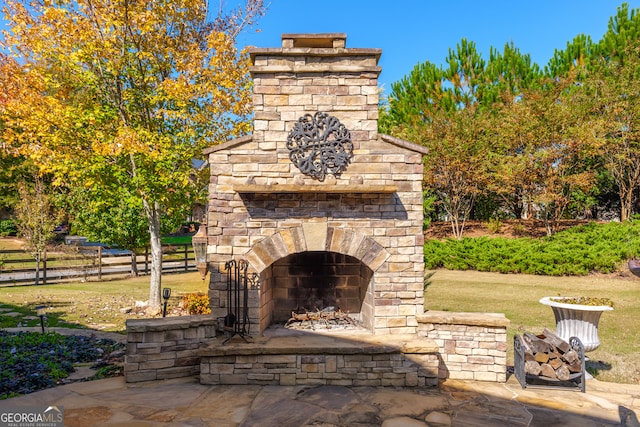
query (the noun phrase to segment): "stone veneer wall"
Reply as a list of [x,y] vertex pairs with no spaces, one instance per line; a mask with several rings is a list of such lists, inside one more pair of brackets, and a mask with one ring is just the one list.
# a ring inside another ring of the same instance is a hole
[[429,311],[417,316],[418,324],[418,336],[433,339],[439,346],[440,362],[438,378],[442,379],[446,378],[498,382],[506,382],[507,338],[506,329],[510,322],[503,314],[495,313],[459,313],[439,311]]
[[437,381],[449,378],[497,382],[506,382],[506,331],[509,321],[502,314],[486,313],[461,313],[430,311],[417,317],[419,326],[416,336],[401,347],[388,346],[363,349],[315,348],[311,345],[300,345],[274,350],[262,345],[220,346],[215,337],[217,319],[210,316],[190,316],[160,319],[139,319],[127,321],[127,354],[125,360],[125,375],[127,383],[181,377],[200,376],[202,384],[261,384],[298,385],[321,384],[399,386],[416,386],[435,385]]
[[372,386],[415,387],[436,386],[438,382],[438,354],[413,353],[405,354],[399,351],[383,351],[366,354],[339,354],[339,348],[333,351],[314,354],[295,354],[296,349],[291,349],[291,353],[276,354],[228,355],[202,356],[200,382],[204,384],[277,385],[283,386],[308,385]]
[[[250,317],[252,326],[261,332],[272,322],[268,307],[273,307],[276,281],[270,268],[276,261],[293,254],[308,251],[330,251],[355,257],[374,272],[361,311],[367,327],[376,333],[415,333],[417,326],[415,316],[423,310],[423,256],[422,157],[426,152],[424,147],[377,133],[378,101],[379,49],[345,49],[345,34],[291,35],[284,34],[281,48],[251,49],[254,113],[253,134],[205,150],[211,170],[208,211],[208,258],[211,271],[209,293],[212,312],[219,317],[226,315],[226,282],[223,265],[231,259],[246,258],[250,264],[250,272],[261,273],[261,290],[251,289]],[[339,177],[329,175],[321,182],[302,174],[290,160],[286,146],[287,136],[299,118],[320,110],[336,117],[349,129],[354,146],[353,161]]]
[[200,358],[197,353],[201,347],[216,338],[217,328],[217,319],[211,316],[183,316],[177,317],[150,319],[130,319],[126,321],[127,341],[124,372],[127,382],[136,382],[196,376],[200,373]]

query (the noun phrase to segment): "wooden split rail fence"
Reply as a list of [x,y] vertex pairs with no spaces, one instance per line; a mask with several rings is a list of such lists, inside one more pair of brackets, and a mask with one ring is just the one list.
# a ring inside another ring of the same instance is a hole
[[[106,276],[130,276],[132,271],[132,258],[131,254],[117,255],[112,255],[99,246],[87,246],[75,247],[71,250],[63,252],[55,252],[53,256],[46,256],[40,261],[39,278],[39,284],[46,284],[80,280],[84,281],[93,280],[101,280]],[[0,254],[0,286],[26,285],[35,284],[36,262],[28,253],[20,250],[2,250]],[[163,245],[163,273],[172,273],[190,271],[196,271],[195,260],[191,244],[175,244],[173,245]],[[144,251],[136,252],[136,265],[139,274],[150,274],[150,254],[149,249],[145,247]]]

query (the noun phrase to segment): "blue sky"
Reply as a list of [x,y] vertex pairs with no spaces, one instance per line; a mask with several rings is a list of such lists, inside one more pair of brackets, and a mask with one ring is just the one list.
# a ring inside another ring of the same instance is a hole
[[[452,1],[414,0],[265,0],[269,5],[268,12],[253,29],[240,36],[239,44],[261,47],[280,47],[282,33],[316,33],[339,32],[347,34],[347,47],[382,48],[381,64],[382,72],[379,81],[388,95],[392,83],[410,72],[416,64],[427,60],[438,65],[444,62],[449,48],[454,48],[462,38],[474,41],[484,58],[488,57],[489,47],[493,46],[501,50],[505,43],[512,41],[524,53],[530,54],[533,61],[544,68],[556,48],[561,49],[578,34],[588,34],[597,42],[607,29],[608,21],[622,1],[606,0],[462,0]],[[228,6],[236,5],[239,0],[210,0],[212,10],[216,9],[221,1]],[[628,0],[630,8],[640,8],[640,0]],[[0,22],[0,29],[4,29],[4,22]],[[4,1],[0,0],[0,7],[4,6]]]
[[[271,3],[267,14],[258,24],[258,30],[250,30],[239,39],[240,45],[253,45],[259,47],[280,47],[282,33],[317,33],[338,32],[347,33],[347,47],[382,48],[380,63],[382,70],[379,82],[389,94],[392,83],[410,72],[416,64],[427,60],[438,65],[444,64],[449,48],[454,48],[462,38],[474,41],[483,57],[487,60],[490,46],[502,49],[505,44],[511,41],[524,53],[530,54],[533,61],[542,67],[546,65],[556,48],[561,49],[578,34],[590,35],[597,42],[605,32],[610,18],[623,1],[599,0],[512,0],[508,1],[472,0],[443,1],[413,0],[264,0]],[[640,0],[627,1],[631,8],[640,8]]]

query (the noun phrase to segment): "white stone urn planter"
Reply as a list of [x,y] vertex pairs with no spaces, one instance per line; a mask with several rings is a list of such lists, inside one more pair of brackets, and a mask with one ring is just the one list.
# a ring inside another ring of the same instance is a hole
[[598,325],[601,314],[605,311],[610,311],[614,308],[607,305],[587,305],[559,302],[562,298],[573,299],[570,297],[544,297],[538,302],[551,307],[554,313],[556,322],[556,333],[559,337],[568,342],[570,337],[575,336],[581,340],[584,346],[585,352],[592,351],[599,347],[600,343],[598,335]]

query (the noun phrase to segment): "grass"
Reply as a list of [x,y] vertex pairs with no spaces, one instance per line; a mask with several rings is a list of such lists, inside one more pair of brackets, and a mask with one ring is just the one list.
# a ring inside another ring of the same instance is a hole
[[[0,308],[4,309],[0,314],[0,328],[16,327],[19,323],[23,326],[40,326],[40,320],[35,315],[34,306],[41,304],[47,305],[47,327],[87,328],[106,331],[125,332],[125,319],[143,316],[124,313],[125,309],[134,307],[136,301],[147,301],[149,293],[149,276],[128,279],[96,282],[55,284],[42,286],[16,286],[0,288]],[[172,288],[172,294],[168,304],[169,308],[179,303],[184,294],[207,291],[207,284],[201,280],[198,272],[162,275],[162,287]],[[11,312],[20,314],[13,316],[8,316]]]
[[192,236],[190,235],[183,235],[179,236],[162,236],[161,239],[163,245],[180,245],[184,244],[191,245],[192,241]]
[[518,274],[512,275],[485,272],[437,270],[431,278],[431,283],[425,294],[425,309],[430,310],[442,310],[456,312],[491,312],[504,313],[511,323],[507,331],[508,364],[513,364],[513,336],[524,332],[541,333],[545,327],[555,331],[555,318],[550,307],[537,303],[543,296],[574,296],[605,297],[611,299],[615,305],[614,311],[603,313],[599,325],[600,347],[587,354],[591,360],[587,367],[597,380],[621,383],[640,384],[640,327],[640,312],[636,304],[640,299],[640,280],[620,275],[595,275],[575,277],[556,277]]

